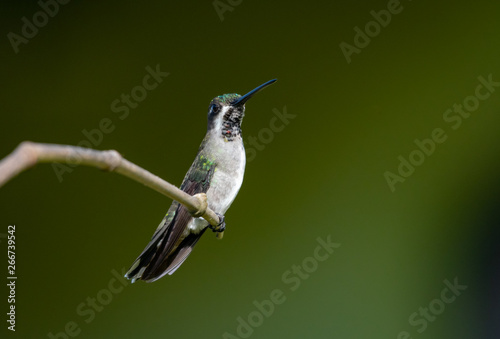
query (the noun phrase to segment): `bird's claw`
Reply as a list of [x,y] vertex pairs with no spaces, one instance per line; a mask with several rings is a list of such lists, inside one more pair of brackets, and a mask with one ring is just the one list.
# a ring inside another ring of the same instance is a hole
[[208,226],[213,232],[217,232],[219,233],[224,232],[226,227],[225,224],[225,217],[222,215],[218,213],[216,213],[219,219],[219,224],[216,226],[215,227],[209,224]]

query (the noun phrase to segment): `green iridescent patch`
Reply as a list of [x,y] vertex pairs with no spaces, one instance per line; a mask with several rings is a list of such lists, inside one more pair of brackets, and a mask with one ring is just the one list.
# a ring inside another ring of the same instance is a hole
[[[204,170],[208,170],[214,165],[214,161],[207,158],[205,158],[202,156],[200,156],[200,160],[202,160],[203,161],[202,163],[202,167]],[[203,159],[204,159],[205,159],[204,162]]]
[[231,94],[226,94],[218,96],[219,101],[223,103],[228,104],[233,101],[239,98],[240,96],[239,94],[233,93]]

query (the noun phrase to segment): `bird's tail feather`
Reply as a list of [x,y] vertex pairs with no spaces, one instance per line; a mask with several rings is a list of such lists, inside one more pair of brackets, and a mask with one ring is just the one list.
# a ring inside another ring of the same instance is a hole
[[[168,222],[164,222],[162,226],[158,228],[150,242],[139,256],[134,262],[125,276],[133,282],[139,279],[149,282],[155,281],[166,274],[172,275],[187,258],[205,230],[197,234],[190,234],[180,241],[177,235],[172,235],[171,225],[177,222],[188,223],[191,217],[185,218],[184,212],[181,207],[180,213],[176,213],[173,219]],[[180,242],[177,247],[173,247],[178,238]]]

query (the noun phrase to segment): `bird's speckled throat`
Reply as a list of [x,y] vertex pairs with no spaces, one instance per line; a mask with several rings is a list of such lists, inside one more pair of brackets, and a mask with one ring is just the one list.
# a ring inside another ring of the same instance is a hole
[[222,137],[224,137],[226,141],[233,141],[236,137],[241,136],[242,132],[241,129],[241,125],[244,114],[244,107],[235,107],[229,106],[224,113],[223,121],[222,126]]
[[227,94],[221,95],[213,99],[210,105],[208,117],[208,130],[211,130],[226,140],[224,141],[232,141],[239,136],[241,136],[241,125],[244,114],[245,107],[242,105],[233,106],[232,103],[242,97],[238,94],[232,93],[234,94]]

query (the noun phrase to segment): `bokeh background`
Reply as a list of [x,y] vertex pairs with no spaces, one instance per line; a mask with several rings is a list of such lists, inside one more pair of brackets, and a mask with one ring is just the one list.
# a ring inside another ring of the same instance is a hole
[[[207,233],[185,264],[174,275],[150,284],[141,282],[123,287],[113,272],[122,273],[143,249],[172,201],[126,178],[91,168],[77,167],[59,182],[52,166],[46,163],[24,173],[0,189],[0,248],[3,277],[7,268],[5,233],[9,224],[16,224],[17,277],[16,332],[12,334],[3,318],[1,337],[56,338],[238,338],[238,316],[245,320],[257,310],[253,302],[268,299],[274,289],[282,290],[286,299],[250,333],[250,338],[499,338],[499,295],[500,95],[499,87],[455,131],[442,114],[474,94],[481,75],[500,82],[500,3],[492,1],[461,2],[401,1],[402,10],[348,63],[338,44],[354,44],[355,27],[364,28],[373,18],[370,12],[386,9],[389,1],[235,1],[221,0],[217,6],[230,6],[220,17],[212,2],[148,1],[70,2],[60,6],[57,14],[15,53],[7,34],[21,34],[23,20],[42,10],[36,1],[6,1],[1,3],[1,92],[0,156],[8,155],[22,140],[76,145],[86,138],[82,131],[97,129],[102,119],[110,119],[114,127],[94,148],[117,150],[130,160],[179,186],[206,131],[206,113],[211,98],[224,93],[243,93],[274,77],[280,80],[248,102],[243,131],[245,140],[268,128],[276,110],[296,115],[247,165],[245,181],[238,197],[226,216],[228,228],[222,241]],[[397,174],[399,162],[417,148],[413,140],[429,138],[435,128],[443,128],[448,138],[403,182],[397,183],[392,193],[383,175],[387,171]],[[146,66],[156,67],[170,75],[122,120],[110,104],[142,83]],[[292,291],[281,275],[314,254],[318,237],[342,244]],[[468,288],[424,327],[409,323],[411,315],[439,299],[446,281],[455,281]],[[0,289],[2,319],[8,310],[6,277]],[[94,307],[87,304],[100,297]]]

